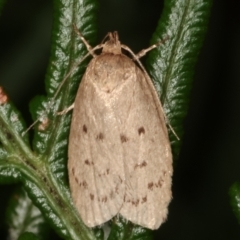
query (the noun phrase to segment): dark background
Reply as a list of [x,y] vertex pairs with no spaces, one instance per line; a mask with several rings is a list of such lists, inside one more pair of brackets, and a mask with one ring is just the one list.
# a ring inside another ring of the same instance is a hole
[[[228,190],[235,181],[240,180],[240,161],[239,157],[240,147],[240,111],[239,107],[240,99],[240,18],[238,1],[228,0],[215,0],[212,9],[208,32],[196,68],[195,77],[191,94],[191,101],[188,114],[184,124],[185,132],[183,139],[183,147],[176,165],[173,180],[173,200],[170,205],[168,221],[160,227],[155,239],[211,240],[216,239],[240,239],[240,228],[229,204]],[[23,113],[29,125],[31,120],[28,110],[28,104],[35,94],[44,94],[44,78],[50,52],[50,44],[52,20],[52,2],[48,0],[35,1],[29,0],[8,0],[4,8],[0,21],[0,85],[4,87],[11,99]],[[163,5],[163,0],[99,0],[100,4],[98,21],[99,29],[98,43],[105,36],[108,31],[118,30],[122,43],[127,45],[136,52],[149,46],[149,40],[156,27]],[[9,186],[0,186],[0,232],[4,234],[3,221],[8,198],[12,190]]]

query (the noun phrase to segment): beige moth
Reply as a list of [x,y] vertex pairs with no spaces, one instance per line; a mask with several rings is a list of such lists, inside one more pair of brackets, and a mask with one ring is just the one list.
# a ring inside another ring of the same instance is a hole
[[[165,220],[167,216],[169,203],[172,197],[171,190],[172,162],[172,155],[163,110],[153,83],[138,59],[127,46],[120,44],[117,32],[108,34],[105,42],[90,50],[93,58],[90,62],[82,79],[75,99],[69,139],[68,160],[68,167],[70,187],[73,201],[84,223],[90,227],[101,225],[115,216],[120,215],[135,224],[151,229],[157,229]],[[133,56],[133,60],[122,53],[123,48]],[[103,49],[100,55],[94,55],[94,49]]]

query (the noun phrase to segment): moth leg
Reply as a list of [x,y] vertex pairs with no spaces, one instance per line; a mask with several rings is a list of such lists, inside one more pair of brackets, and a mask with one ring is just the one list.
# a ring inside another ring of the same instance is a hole
[[74,103],[65,109],[61,111],[56,113],[58,115],[63,115],[67,113],[74,108]]
[[138,59],[144,56],[148,52],[155,48],[156,48],[160,45],[165,43],[167,39],[168,41],[169,37],[168,35],[167,37],[166,37],[162,40],[158,42],[157,43],[152,45],[146,49],[142,49],[139,53],[136,54],[136,56]]
[[[155,48],[160,44],[167,40],[168,38],[168,37],[158,43],[151,46],[150,47],[139,52],[140,53],[136,55],[128,46],[122,44],[121,47],[130,53],[134,59],[139,65],[142,70],[148,79],[150,84],[151,84],[155,93],[157,98],[159,98],[158,93],[157,93],[152,81],[146,70],[139,59],[139,57],[143,56],[149,51]],[[160,106],[164,115],[165,121],[167,125],[168,125],[170,129],[177,139],[177,140],[181,140],[180,139],[177,134],[174,130],[172,126],[171,126],[167,117],[165,114],[162,106]],[[141,55],[142,54],[144,55]]]
[[[81,34],[78,30],[75,25],[73,25],[75,30],[80,37],[83,42],[86,46],[89,52],[78,61],[77,63],[73,64],[73,65],[70,70],[65,76],[62,81],[59,85],[52,99],[50,100],[48,109],[45,110],[43,114],[46,115],[48,111],[52,106],[54,103],[55,98],[56,98],[60,91],[63,85],[66,81],[71,75],[74,71],[76,67],[80,65],[89,55],[93,55],[94,58],[95,56],[94,51],[102,48],[102,44],[100,44],[92,48],[85,39],[85,38],[81,36]],[[39,116],[27,129],[27,130],[22,133],[22,137],[23,136],[35,125],[42,119],[42,116]],[[71,109],[68,108],[69,110],[65,112],[65,110],[61,111],[65,113],[66,113],[71,110]],[[58,114],[56,115],[62,115],[60,114],[56,113]]]
[[94,52],[92,47],[82,35],[74,23],[73,25],[74,31],[75,31],[85,45],[90,53],[93,57],[96,57],[96,54]]

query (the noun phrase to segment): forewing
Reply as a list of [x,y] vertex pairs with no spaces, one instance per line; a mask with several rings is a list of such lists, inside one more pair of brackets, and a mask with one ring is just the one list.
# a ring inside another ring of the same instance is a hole
[[73,200],[85,224],[90,227],[102,224],[110,219],[118,213],[122,205],[125,188],[124,181],[123,156],[122,148],[119,148],[120,142],[120,138],[114,137],[119,135],[117,125],[117,121],[108,103],[108,99],[102,96],[92,82],[90,71],[95,59],[93,59],[81,83],[75,102],[69,141],[69,156],[68,165],[70,185]]
[[125,119],[122,130],[122,143],[124,155],[124,167],[126,182],[126,188],[123,206],[120,211],[121,215],[132,222],[151,229],[155,229],[159,227],[161,223],[165,221],[167,214],[167,208],[171,198],[172,156],[164,117],[161,105],[150,79],[146,77],[136,65],[134,77],[129,82],[129,86],[125,86],[124,94],[125,98],[117,107],[116,112],[124,112],[123,108],[129,107],[125,113],[126,115],[121,119]]

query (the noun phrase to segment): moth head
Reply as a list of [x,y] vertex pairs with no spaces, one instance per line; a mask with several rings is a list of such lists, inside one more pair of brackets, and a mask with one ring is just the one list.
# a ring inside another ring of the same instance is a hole
[[[121,44],[118,37],[118,33],[115,31],[116,32],[111,32],[107,34],[108,35],[104,38],[103,43],[104,41],[103,45],[102,52],[105,53],[120,54],[122,53],[121,50]],[[107,39],[109,40],[106,40]]]

